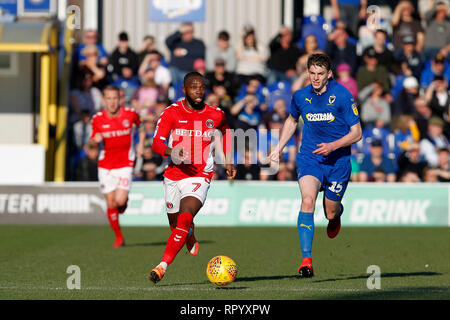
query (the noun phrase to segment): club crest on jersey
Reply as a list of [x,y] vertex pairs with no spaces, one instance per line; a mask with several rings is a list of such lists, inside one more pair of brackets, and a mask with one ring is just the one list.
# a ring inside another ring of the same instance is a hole
[[173,204],[169,202],[166,202],[166,206],[168,209],[172,209],[173,208]]
[[130,127],[130,123],[128,119],[124,119],[126,120],[123,120],[122,125],[123,123],[123,126],[127,128]]
[[329,105],[331,105],[335,102],[336,98],[336,96],[335,95],[331,95],[329,98]]
[[214,121],[210,119],[209,118],[206,122],[206,126],[211,129],[214,128]]

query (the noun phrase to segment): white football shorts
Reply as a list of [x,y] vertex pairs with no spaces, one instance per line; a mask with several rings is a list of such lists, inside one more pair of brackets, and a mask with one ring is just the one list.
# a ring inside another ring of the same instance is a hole
[[171,179],[164,178],[164,193],[166,205],[166,210],[168,214],[173,214],[179,212],[181,199],[190,196],[197,198],[204,205],[210,185],[210,179],[202,177],[191,177],[193,178],[188,178],[177,181],[169,180]]
[[102,168],[98,168],[98,176],[100,184],[100,187],[102,194],[106,194],[112,192],[116,189],[121,189],[129,191],[132,179],[133,167],[124,167],[117,169],[112,169],[110,170]]

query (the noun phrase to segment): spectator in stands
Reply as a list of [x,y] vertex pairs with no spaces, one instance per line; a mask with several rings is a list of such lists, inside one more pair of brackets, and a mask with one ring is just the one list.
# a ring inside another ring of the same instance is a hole
[[367,0],[331,0],[330,2],[332,7],[333,19],[338,20],[342,20],[346,24],[353,34],[353,36],[356,36],[360,20],[364,20],[366,16],[367,4]]
[[235,124],[234,123],[235,119],[231,114],[231,109],[233,105],[233,100],[228,94],[227,90],[223,84],[219,83],[218,83],[212,86],[211,93],[216,95],[218,100],[218,106],[224,111],[227,121],[228,125],[229,123],[230,128],[234,129],[235,128]]
[[420,142],[420,152],[425,158],[427,162],[430,167],[438,167],[438,149],[448,149],[450,146],[449,141],[443,133],[443,129],[445,124],[444,121],[440,118],[433,116],[428,122],[428,129],[427,136],[423,138]]
[[99,53],[97,45],[88,45],[82,50],[86,58],[85,59],[83,65],[75,74],[75,76],[80,73],[84,73],[87,68],[92,74],[92,80],[93,84],[91,84],[101,90],[107,83],[107,73],[106,69],[99,61]]
[[258,99],[259,104],[264,104],[266,99],[265,98],[263,91],[264,86],[263,85],[260,81],[258,77],[248,77],[248,78],[245,85],[241,85],[241,89],[239,91],[237,95],[236,100],[240,100],[242,99],[247,95],[255,95]]
[[404,80],[408,77],[413,76],[412,70],[410,68],[407,61],[403,60],[404,61],[395,61],[393,64],[393,73],[391,74],[393,83],[391,91],[391,94],[394,101],[397,98],[404,87],[403,86]]
[[359,181],[362,182],[374,181],[374,173],[377,168],[383,168],[386,174],[386,181],[391,182],[396,182],[396,165],[393,159],[389,158],[383,154],[383,148],[381,140],[373,140],[370,149],[370,155],[364,156],[362,162],[360,166]]
[[98,35],[97,31],[89,29],[85,31],[82,39],[82,43],[78,45],[76,51],[75,62],[79,64],[80,66],[84,66],[84,63],[87,57],[84,50],[87,46],[94,45],[96,46],[98,53],[97,59],[97,63],[105,67],[107,66],[108,62],[108,55],[105,49],[102,44],[98,40]]
[[142,85],[135,91],[131,100],[132,105],[141,116],[144,116],[150,113],[154,113],[154,110],[159,94],[163,94],[160,89],[157,85],[155,81],[155,72],[152,68],[148,68],[141,79]]
[[418,79],[420,79],[423,66],[423,61],[420,53],[416,51],[415,46],[415,41],[413,36],[409,35],[410,36],[405,36],[402,40],[402,46],[394,53],[395,60],[402,62],[403,61],[407,61],[409,69],[412,71],[412,75]]
[[129,78],[125,75],[131,74],[131,77],[135,77],[138,75],[139,63],[139,58],[137,54],[129,46],[129,40],[127,32],[121,32],[118,37],[118,44],[116,48],[113,52],[110,57],[110,63],[108,66],[108,71],[111,75],[112,81],[116,81],[122,77]]
[[98,146],[94,146],[90,144],[85,144],[84,147],[85,156],[79,161],[77,166],[75,170],[75,181],[98,181],[98,163],[97,158],[98,160],[99,151]]
[[214,71],[216,65],[216,61],[220,58],[224,63],[226,71],[230,73],[234,73],[236,69],[237,61],[235,48],[230,44],[230,34],[225,30],[223,30],[218,33],[216,44],[212,46],[208,47],[206,51],[206,63],[207,71],[210,72]]
[[88,144],[91,134],[92,130],[91,125],[91,115],[89,111],[87,110],[82,110],[81,113],[81,119],[74,124],[73,127],[73,135],[74,145],[78,151],[81,151],[86,144]]
[[436,76],[431,84],[427,88],[425,92],[425,101],[430,107],[433,115],[438,117],[442,119],[447,119],[447,123],[450,121],[448,116],[450,108],[450,95],[448,89],[448,83],[443,76]]
[[442,54],[438,53],[422,71],[420,77],[420,83],[422,88],[427,88],[434,80],[436,76],[442,76],[448,83],[450,80],[450,66]]
[[399,179],[399,182],[408,183],[414,183],[421,182],[421,180],[417,173],[413,171],[408,171],[409,170],[402,172],[402,173]]
[[138,55],[139,65],[141,65],[147,55],[155,51],[159,53],[156,49],[156,45],[154,36],[150,35],[146,35],[144,38],[140,48],[138,52]]
[[199,58],[195,60],[193,64],[193,71],[195,71],[199,73],[204,76],[206,75],[206,64],[204,59]]
[[278,170],[276,176],[276,180],[279,181],[291,181],[295,180],[292,178],[295,176],[293,172],[294,171],[290,169],[288,164],[282,161],[280,161],[278,166]]
[[359,94],[359,99],[361,107],[361,120],[364,126],[372,126],[376,120],[380,119],[385,123],[390,123],[391,119],[391,110],[390,105],[383,97],[385,93],[381,81],[375,80],[372,84],[365,87]]
[[[258,130],[259,150],[259,158],[262,163],[268,163],[267,157],[277,145],[279,141],[282,127],[284,122],[282,117],[277,112],[273,112],[270,116],[265,118],[266,121],[263,129]],[[281,155],[280,160],[285,163],[287,167],[290,171],[294,172],[296,166],[297,144],[294,134],[287,143],[285,148],[281,151]]]
[[[304,41],[304,45],[302,49],[300,51],[300,55],[299,59],[297,63],[300,62],[301,64],[301,68],[300,73],[305,69],[307,65],[307,61],[310,55],[317,52],[319,50],[317,38],[313,34],[309,34],[311,35],[306,36]],[[299,74],[298,66],[297,66],[297,73]]]
[[261,83],[265,84],[266,80],[266,74],[265,63],[267,59],[267,53],[265,47],[258,43],[255,31],[253,27],[249,25],[245,25],[243,32],[242,41],[237,48],[237,62],[236,73],[238,76],[240,84],[247,82],[249,78],[257,78]]
[[269,120],[275,114],[277,114],[279,118],[280,117],[282,122],[284,123],[288,116],[287,108],[287,104],[286,100],[282,97],[280,97],[276,99],[275,100],[271,111],[266,114],[265,118],[264,116],[266,124]]
[[387,38],[387,32],[381,29],[377,29],[374,35],[374,44],[365,49],[362,56],[366,55],[367,51],[373,49],[375,52],[375,56],[377,59],[379,65],[384,66],[386,70],[391,71],[394,58],[393,52],[388,48],[386,44]]
[[393,42],[395,50],[399,50],[401,49],[403,38],[409,36],[413,37],[413,41],[415,44],[415,51],[421,54],[424,46],[425,40],[425,34],[420,21],[414,13],[415,9],[411,2],[407,0],[401,0],[398,4],[394,11],[392,16],[391,23],[393,27]]
[[301,53],[296,44],[292,38],[292,33],[291,29],[285,26],[282,26],[279,32],[269,43],[270,55],[267,64],[268,69],[269,69],[267,77],[267,85],[269,85],[279,81],[287,81],[292,82],[296,77],[296,63],[301,54]]
[[386,123],[380,119],[377,119],[372,126],[366,126],[363,130],[363,139],[355,145],[358,152],[364,155],[369,155],[372,142],[375,141],[381,141],[383,148],[383,154],[387,156],[394,153],[394,146],[391,142],[394,135],[388,128],[389,123]]
[[407,151],[410,145],[416,142],[420,141],[420,134],[417,126],[412,115],[406,114],[402,114],[396,118],[393,126],[395,147],[394,148],[396,158],[398,158],[403,152]]
[[421,139],[427,135],[428,129],[428,122],[432,115],[432,113],[431,108],[427,105],[426,100],[422,97],[418,96],[414,101],[415,112],[414,113],[414,121],[416,122],[420,135]]
[[439,181],[438,178],[438,173],[436,169],[430,167],[426,167],[424,170],[423,176],[424,178],[424,182],[431,183],[435,183]]
[[438,0],[434,8],[425,13],[425,17],[427,25],[425,29],[425,37],[424,54],[426,59],[432,59],[437,53],[441,53],[443,57],[447,57],[450,51],[450,23],[448,20],[448,11],[449,13],[448,1]]
[[123,67],[125,68],[122,68],[122,75],[118,77],[118,79],[112,83],[112,84],[125,92],[125,99],[124,103],[127,104],[131,103],[131,101],[135,93],[139,88],[140,84],[137,77],[133,75],[132,69],[127,67]]
[[357,74],[356,78],[359,92],[363,91],[367,86],[371,86],[374,81],[379,81],[382,85],[382,87],[385,94],[385,99],[389,102],[391,101],[390,92],[389,74],[385,67],[379,65],[376,56],[375,50],[373,49],[367,51],[364,57],[365,65],[360,67]]
[[161,56],[159,52],[154,50],[147,53],[139,68],[139,75],[142,83],[142,78],[146,71],[150,68],[154,70],[155,74],[154,78],[156,85],[163,89],[166,95],[172,81],[171,76],[169,69],[161,64]]
[[218,85],[222,85],[226,90],[227,95],[233,100],[238,89],[238,81],[234,73],[228,72],[226,66],[226,61],[220,57],[215,60],[213,71],[207,73],[205,78],[206,80],[206,84],[209,90],[213,92],[213,87]]
[[85,68],[77,75],[74,89],[71,90],[69,94],[69,112],[68,117],[69,127],[73,126],[73,124],[82,119],[82,112],[84,111],[90,116],[94,115],[98,110],[98,105],[96,105],[96,97],[98,89],[93,87],[93,75],[91,71]]
[[206,49],[203,41],[199,39],[194,38],[194,27],[192,23],[183,23],[178,31],[168,36],[165,41],[166,45],[170,51],[171,55],[169,67],[171,74],[173,84],[180,83],[183,81],[185,74],[193,69],[194,61],[199,58],[205,59],[205,53]]
[[415,99],[419,96],[419,84],[416,78],[411,76],[404,79],[403,85],[403,89],[395,100],[393,104],[392,115],[397,116],[404,114],[412,115],[415,109],[414,104]]
[[329,34],[325,50],[326,54],[330,57],[332,64],[332,69],[334,73],[336,73],[336,69],[339,64],[344,63],[350,65],[353,75],[357,72],[358,66],[357,61],[356,46],[348,40],[348,32],[345,27],[345,26],[338,22],[335,29]]
[[413,142],[408,146],[407,151],[402,153],[397,159],[398,167],[399,177],[401,177],[408,172],[412,172],[416,174],[419,178],[423,180],[423,174],[424,170],[427,166],[427,163],[424,158],[420,154],[420,147],[417,142]]
[[259,102],[257,97],[253,94],[247,94],[245,97],[234,104],[230,111],[231,115],[235,117],[235,124],[238,129],[240,128],[244,130],[252,129],[256,130],[261,123],[261,115],[257,110]]
[[387,176],[385,171],[382,167],[377,167],[373,173],[373,182],[379,183],[383,183],[387,181]]
[[236,165],[237,173],[235,179],[238,180],[259,180],[260,172],[260,167],[257,163],[257,159],[256,154],[253,153],[249,148],[245,148],[244,153],[243,159],[243,163],[239,163]]
[[440,148],[438,151],[438,165],[436,168],[438,179],[441,182],[450,182],[450,166],[449,149],[447,148]]

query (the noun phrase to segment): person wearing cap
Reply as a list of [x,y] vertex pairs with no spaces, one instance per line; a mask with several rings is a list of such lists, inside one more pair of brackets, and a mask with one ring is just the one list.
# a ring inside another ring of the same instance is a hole
[[218,33],[217,38],[215,45],[207,47],[206,52],[206,64],[207,72],[213,71],[215,67],[216,61],[219,58],[223,60],[226,71],[231,73],[235,72],[237,61],[235,48],[230,44],[230,35],[228,31],[223,30]]
[[343,63],[338,65],[336,69],[337,73],[337,81],[350,91],[354,99],[358,99],[358,86],[356,80],[351,74],[351,69],[349,65],[345,63]]
[[443,132],[445,124],[444,120],[436,116],[432,116],[428,122],[428,129],[427,136],[420,140],[420,152],[425,158],[427,162],[430,167],[436,167],[438,164],[438,150],[444,148],[450,148],[450,143],[448,139]]
[[195,60],[193,64],[193,71],[195,71],[199,73],[204,76],[206,75],[206,64],[204,59],[200,58],[199,58]]
[[408,146],[406,151],[401,154],[398,158],[397,162],[399,170],[398,169],[399,177],[403,176],[407,172],[412,172],[416,173],[419,178],[423,180],[423,174],[424,170],[427,166],[427,163],[422,155],[420,155],[420,146],[418,142],[413,142]]
[[127,78],[131,78],[137,76],[139,67],[139,58],[136,52],[129,47],[129,40],[127,32],[121,32],[118,37],[118,44],[116,48],[113,52],[110,57],[110,63],[108,66],[108,71],[112,76],[114,81],[115,81],[122,77]]
[[398,116],[404,114],[413,114],[415,109],[414,104],[415,99],[419,96],[419,83],[417,79],[413,76],[407,76],[403,81],[403,88],[399,94],[394,101],[392,107],[392,116]]
[[376,53],[374,49],[369,49],[366,53],[364,57],[365,65],[360,67],[357,73],[356,79],[358,86],[359,93],[365,88],[370,85],[375,81],[381,82],[384,91],[387,95],[390,91],[389,75],[387,70],[384,66],[380,66],[376,57]]
[[443,76],[448,83],[450,80],[450,65],[445,58],[441,53],[437,53],[431,61],[425,67],[421,74],[420,78],[420,82],[421,88],[425,88],[429,87],[434,80],[436,76]]
[[200,58],[205,59],[206,48],[203,41],[194,37],[194,27],[192,23],[183,23],[178,30],[171,34],[166,38],[165,43],[170,52],[170,58],[169,69],[171,73],[172,83],[177,84],[183,82],[184,76],[193,69],[193,65],[195,60]]
[[425,98],[426,102],[430,107],[432,111],[432,114],[442,119],[447,119],[447,122],[450,122],[449,116],[450,104],[450,95],[448,91],[448,81],[442,76],[435,76],[434,80],[427,88],[425,92]]
[[221,85],[225,88],[228,96],[233,100],[238,89],[238,81],[234,73],[228,72],[226,69],[226,63],[224,59],[219,56],[215,61],[214,65],[214,69],[206,74],[205,78],[207,87],[211,91],[213,91],[214,86]]
[[415,46],[415,50],[420,53],[422,52],[425,40],[425,34],[421,24],[421,21],[415,18],[413,14],[415,9],[411,2],[407,0],[401,0],[396,7],[392,15],[391,23],[393,28],[393,42],[395,50],[400,50],[402,46],[402,42],[404,37],[409,35],[414,37]]
[[402,38],[402,43],[401,48],[397,49],[394,54],[395,61],[401,62],[406,61],[408,65],[409,69],[411,69],[413,75],[418,79],[420,79],[423,67],[423,61],[422,57],[416,49],[416,41],[414,35],[407,35]]
[[385,170],[386,176],[386,182],[395,182],[397,178],[396,174],[397,170],[394,160],[390,158],[383,154],[383,146],[381,140],[376,140],[376,139],[371,142],[370,150],[370,154],[364,156],[361,162],[360,168],[359,179],[360,182],[365,182],[374,181],[373,175],[377,168],[381,168]]
[[432,59],[437,53],[441,53],[444,57],[448,57],[450,50],[450,21],[448,21],[449,9],[448,1],[438,0],[433,8],[425,13],[425,19],[427,24],[426,31],[424,52],[426,59]]

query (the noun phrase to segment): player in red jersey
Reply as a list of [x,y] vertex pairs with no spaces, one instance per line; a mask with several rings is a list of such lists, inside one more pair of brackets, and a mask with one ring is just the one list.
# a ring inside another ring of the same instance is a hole
[[212,142],[217,131],[221,132],[223,149],[226,159],[226,172],[229,179],[233,179],[236,174],[236,170],[230,159],[231,143],[230,131],[223,110],[204,104],[205,92],[205,83],[202,75],[196,72],[190,72],[185,76],[183,90],[186,98],[166,108],[159,118],[153,144],[153,151],[165,157],[171,156],[171,162],[164,172],[164,189],[167,212],[172,233],[169,238],[160,264],[150,271],[150,280],[156,283],[162,279],[168,267],[173,261],[180,249],[186,244],[188,250],[192,255],[196,255],[198,251],[198,243],[195,238],[193,227],[193,219],[204,204],[213,174],[214,167]]
[[[90,143],[98,145],[103,142],[103,149],[99,155],[98,164],[98,173],[101,190],[105,197],[107,204],[107,214],[110,225],[114,232],[116,237],[113,247],[117,248],[125,245],[119,222],[119,215],[126,210],[135,158],[142,155],[144,148],[144,144],[145,132],[142,127],[140,118],[137,112],[132,109],[120,106],[119,101],[120,92],[118,87],[113,86],[109,86],[104,89],[104,100],[106,105],[105,109],[93,116],[91,124],[92,126],[92,132]],[[134,130],[139,126],[139,142],[135,149],[133,142]]]

